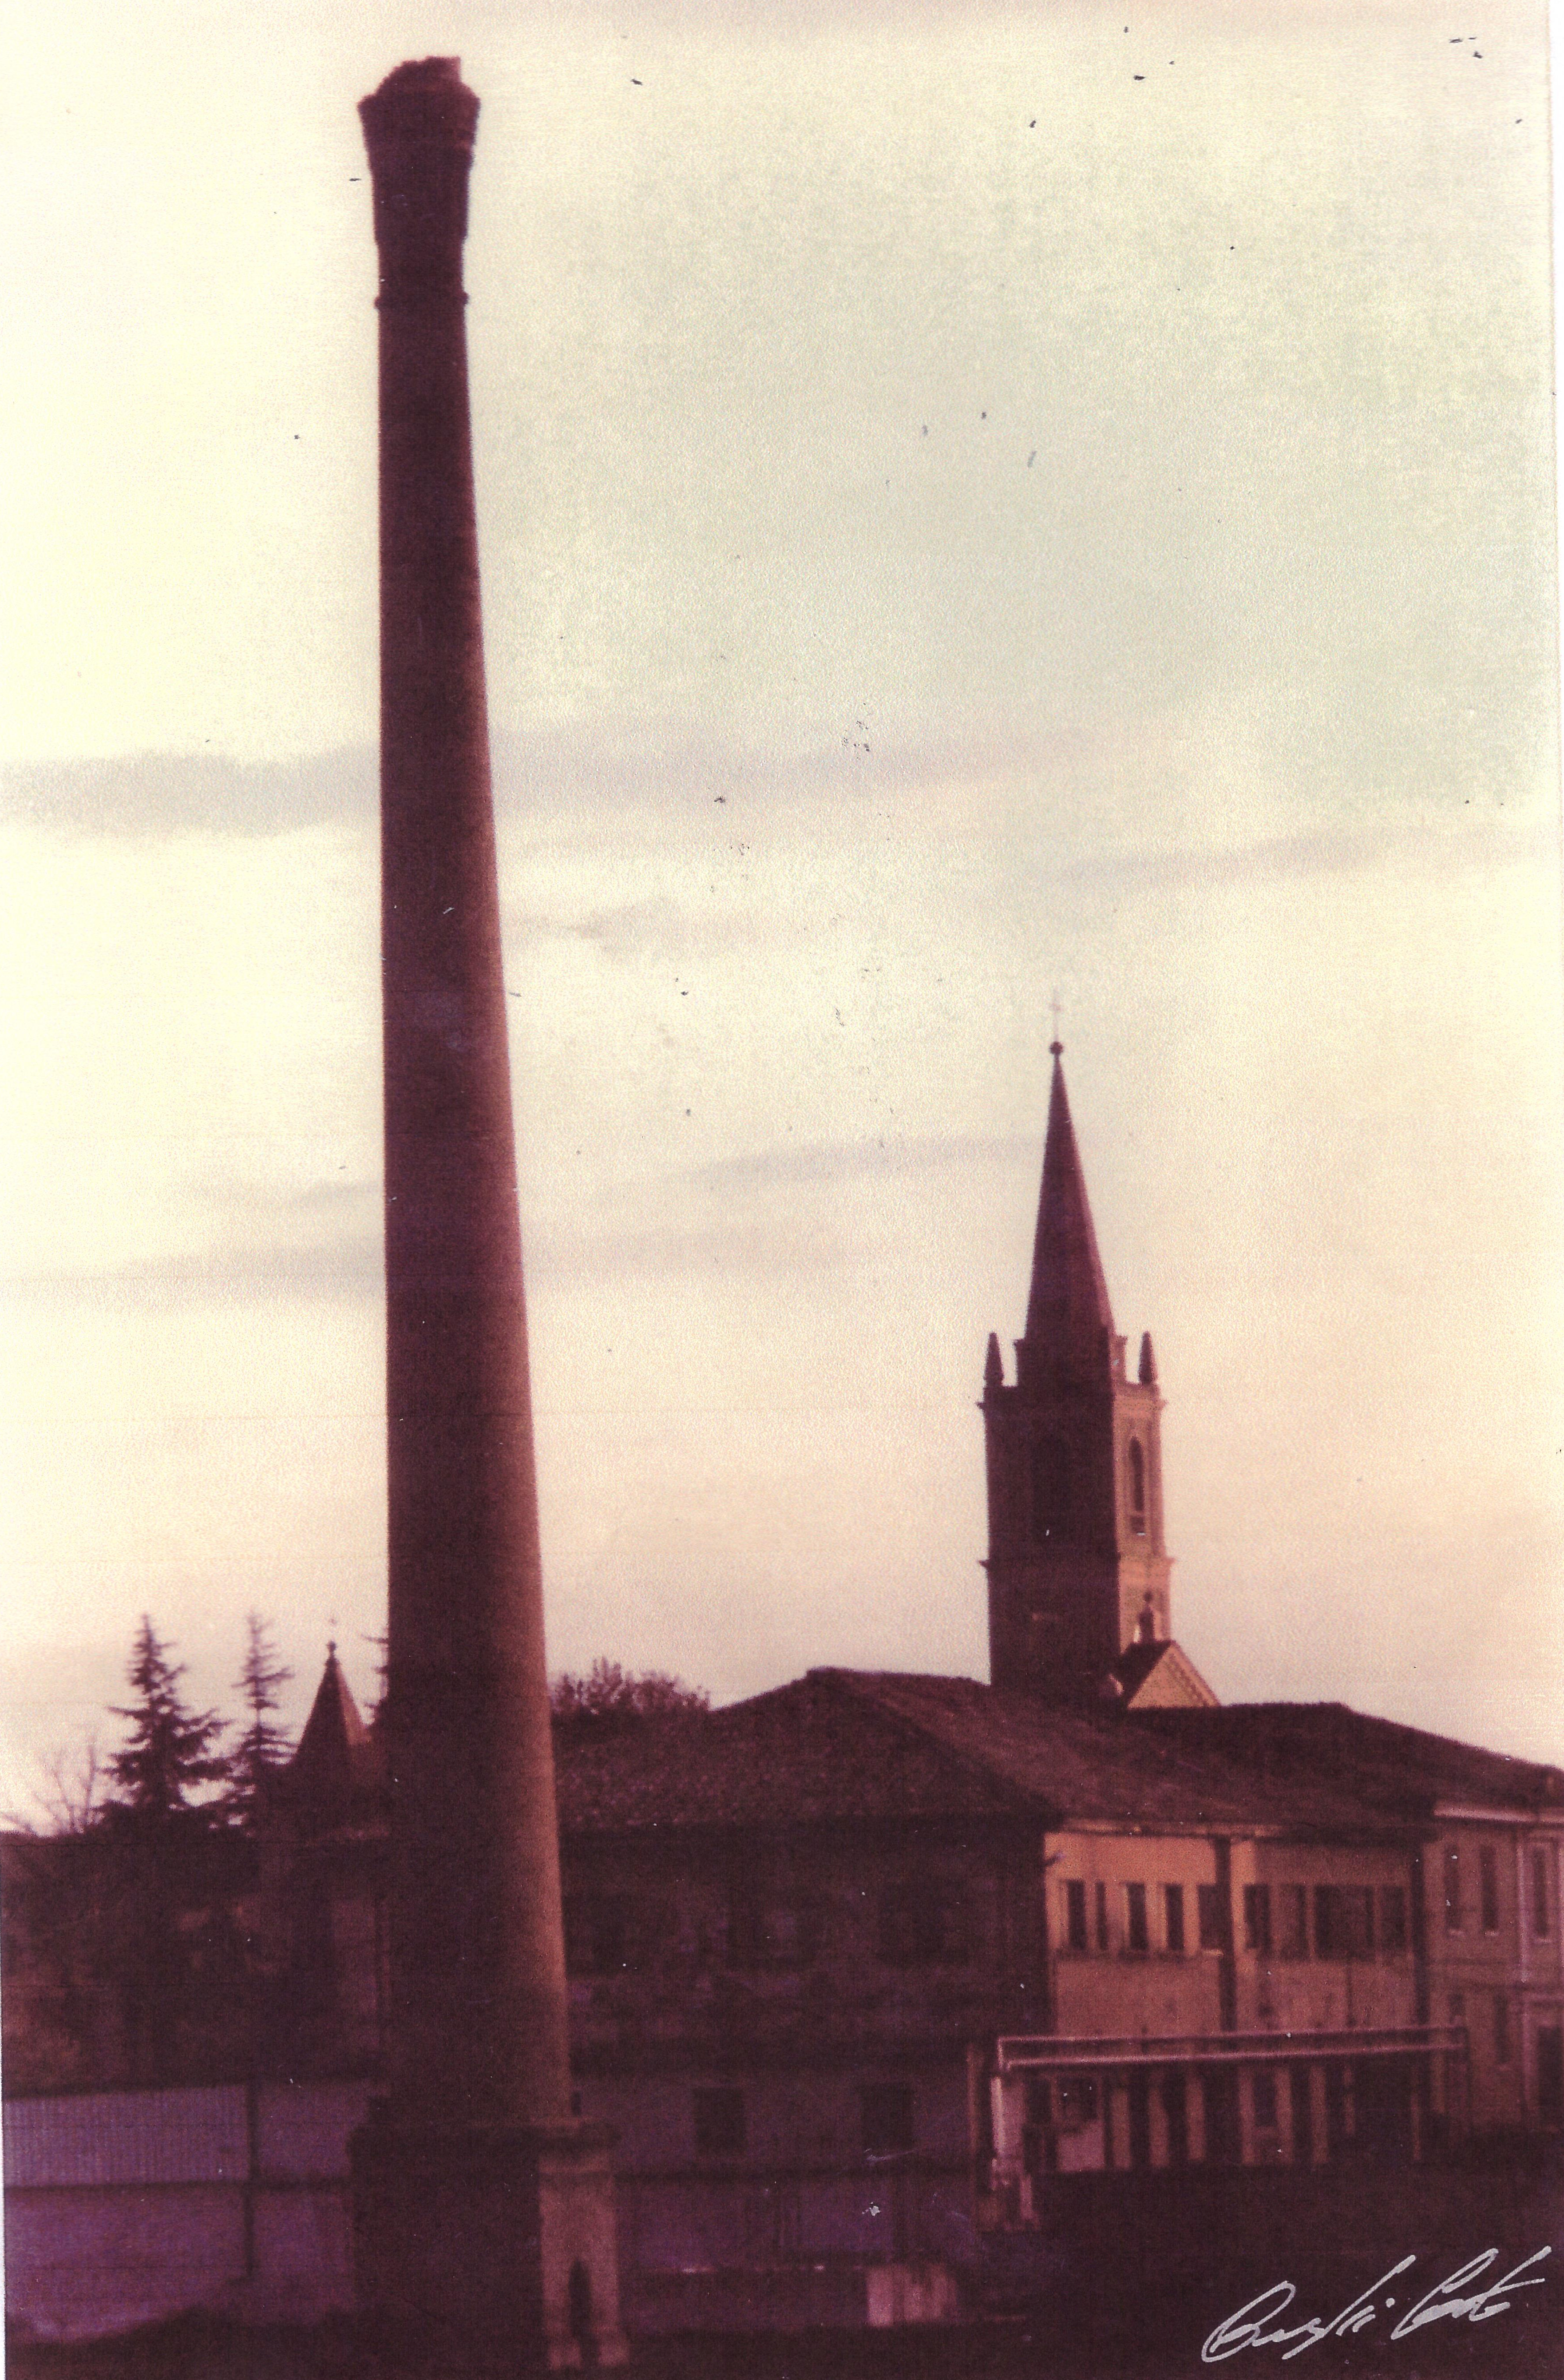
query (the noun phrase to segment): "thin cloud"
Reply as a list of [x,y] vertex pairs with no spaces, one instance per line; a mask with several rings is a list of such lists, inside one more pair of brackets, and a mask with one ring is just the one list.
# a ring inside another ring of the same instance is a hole
[[697,916],[668,896],[656,896],[634,902],[601,907],[575,917],[543,911],[505,909],[503,922],[506,941],[528,944],[543,939],[581,941],[594,945],[612,960],[631,961],[649,956],[674,958],[684,955],[696,941],[708,950],[720,942],[747,941],[755,939],[758,929],[752,920],[740,917],[714,920]]
[[304,1246],[214,1248],[134,1259],[95,1270],[40,1272],[16,1277],[8,1286],[20,1295],[64,1297],[85,1305],[158,1310],[193,1305],[363,1296],[380,1291],[383,1281],[383,1248],[380,1239],[366,1237]]
[[[1354,871],[1395,860],[1439,871],[1548,855],[1553,824],[1537,802],[1386,795],[1370,814],[1355,804],[1350,816],[1322,785],[1275,795],[1291,831],[1235,834],[1230,842],[1206,840],[1213,804],[1193,821],[1161,752],[1121,738],[1122,722],[1081,721],[1049,733],[884,737],[876,723],[855,715],[768,746],[728,742],[669,723],[645,729],[612,722],[494,736],[494,787],[503,826],[560,824],[574,847],[612,848],[614,820],[649,811],[673,835],[703,820],[742,838],[751,806],[847,804],[850,817],[879,803],[887,832],[898,832],[898,799],[1025,798],[1033,809],[1043,879],[1110,891],[1230,884]],[[327,825],[371,832],[378,801],[378,759],[368,745],[284,761],[250,764],[210,754],[148,754],[19,768],[9,775],[3,805],[9,820],[52,836],[142,841],[192,835],[246,840]],[[759,916],[705,913],[661,893],[581,910],[511,910],[506,924],[512,934],[577,939],[621,961],[756,940],[765,929]],[[1147,785],[1170,787],[1164,811]]]
[[276,835],[327,823],[369,823],[378,794],[374,754],[365,747],[285,761],[249,764],[218,755],[151,753],[17,769],[9,774],[4,802],[7,818],[53,835],[142,841],[192,834],[241,839]]
[[[993,751],[950,737],[880,745],[860,719],[822,723],[784,743],[746,745],[707,736],[673,722],[642,727],[608,722],[521,733],[497,729],[492,737],[492,777],[499,808],[522,817],[569,812],[588,821],[598,810],[642,807],[703,814],[751,799],[921,786],[1037,765],[1040,752],[1029,742]],[[242,838],[283,833],[321,824],[369,825],[379,802],[376,747],[365,745],[276,761],[245,762],[217,753],[153,752],[18,767],[8,773],[4,806],[7,818],[55,835],[143,839],[195,833]]]
[[[37,1273],[18,1277],[9,1286],[19,1295],[60,1299],[92,1306],[146,1311],[252,1302],[358,1300],[379,1296],[383,1291],[383,1245],[379,1236],[276,1249],[209,1250],[134,1260],[92,1271]],[[623,1270],[649,1276],[736,1270],[769,1273],[828,1270],[844,1260],[787,1222],[734,1217],[707,1225],[632,1228],[539,1224],[526,1232],[527,1270],[534,1288],[552,1280]]]
[[[93,1306],[151,1309],[253,1301],[352,1299],[381,1295],[383,1286],[383,1240],[379,1226],[380,1184],[362,1182],[278,1190],[231,1184],[215,1196],[239,1225],[231,1236],[198,1250],[178,1250],[79,1271],[51,1270],[14,1276],[8,1286],[18,1296],[66,1298]],[[752,1207],[702,1221],[623,1223],[604,1215],[588,1221],[542,1212],[528,1220],[526,1234],[527,1269],[535,1283],[603,1269],[682,1275],[718,1269],[769,1273],[834,1270],[849,1259],[813,1231],[801,1233],[795,1219]],[[762,1199],[770,1188],[926,1174],[953,1166],[1033,1162],[1037,1153],[1035,1139],[930,1136],[770,1148],[706,1164],[673,1169],[651,1182],[623,1185],[625,1203],[683,1210],[690,1192],[721,1189]],[[302,1238],[299,1225],[313,1220],[321,1228]]]
[[287,1223],[324,1225],[330,1231],[350,1232],[367,1217],[378,1218],[384,1186],[380,1179],[358,1179],[306,1183],[285,1188],[232,1180],[207,1181],[199,1193],[214,1208],[252,1216],[269,1232]]
[[1547,857],[1555,841],[1544,825],[1490,819],[1432,821],[1401,817],[1349,830],[1329,830],[1266,838],[1230,847],[1140,851],[1072,861],[1050,872],[1061,881],[1109,890],[1212,887],[1363,871],[1394,862],[1438,874]]
[[591,1230],[580,1232],[552,1230],[546,1224],[527,1235],[528,1272],[535,1285],[588,1275],[600,1281],[605,1272],[653,1277],[713,1275],[796,1279],[842,1271],[854,1260],[845,1248],[830,1245],[818,1232],[802,1235],[794,1220],[729,1217],[704,1225]]
[[775,1147],[688,1169],[691,1178],[709,1184],[740,1184],[828,1183],[882,1175],[924,1173],[959,1165],[1011,1162],[1037,1155],[1038,1140],[1018,1136],[934,1135],[867,1141],[807,1143],[795,1147]]

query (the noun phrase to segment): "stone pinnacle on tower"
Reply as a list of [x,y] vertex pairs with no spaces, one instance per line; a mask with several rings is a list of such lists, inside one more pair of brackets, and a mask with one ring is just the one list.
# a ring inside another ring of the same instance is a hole
[[379,265],[382,977],[387,1331],[389,1613],[384,1734],[391,1802],[389,2098],[354,2144],[360,2292],[408,2337],[471,2369],[579,2363],[588,2331],[600,2362],[621,2359],[607,2136],[574,2122],[536,1486],[485,693],[461,261],[478,106],[454,59],[431,58],[399,67],[360,107],[371,170]]

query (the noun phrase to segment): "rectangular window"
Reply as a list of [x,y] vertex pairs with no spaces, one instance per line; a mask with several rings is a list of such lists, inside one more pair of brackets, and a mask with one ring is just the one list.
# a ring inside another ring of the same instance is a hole
[[1107,1952],[1109,1947],[1107,1885],[1098,1881],[1095,1888],[1095,1913],[1097,1948],[1099,1952]]
[[1161,2096],[1167,2133],[1169,2166],[1182,2168],[1189,2164],[1189,2141],[1186,2084],[1184,2071],[1176,2069],[1163,2073],[1161,2083]]
[[1129,2161],[1132,2169],[1146,2169],[1151,2166],[1151,2078],[1144,2069],[1131,2070],[1125,2078]]
[[1065,1885],[1066,1922],[1066,1938],[1068,1949],[1083,1954],[1088,1948],[1085,1883],[1080,1880],[1068,1880]]
[[1292,2160],[1294,2164],[1304,2167],[1312,2166],[1314,2154],[1314,2111],[1310,2068],[1295,2064],[1290,2068],[1290,2091],[1293,2137]]
[[1218,2166],[1239,2165],[1242,2161],[1242,2138],[1239,2113],[1239,2078],[1236,2069],[1218,2067],[1201,2070],[1200,2078],[1205,2102],[1206,2163]]
[[570,1973],[604,1975],[623,1972],[628,1965],[628,1914],[625,1901],[619,1897],[569,1896],[564,1907],[566,1967]]
[[1408,1948],[1408,1905],[1405,1888],[1400,1887],[1384,1888],[1381,1894],[1381,1928],[1383,1949],[1388,1956],[1402,1955]]
[[957,1887],[908,1881],[888,1887],[880,1900],[878,1952],[882,1962],[897,1966],[964,1963],[969,1956],[965,1904]]
[[1071,2074],[1059,2076],[1055,2083],[1061,2128],[1074,2130],[1097,2119],[1097,2084],[1096,2076]]
[[1203,1950],[1219,1950],[1225,1948],[1226,1928],[1222,1922],[1222,1895],[1218,1886],[1202,1884],[1196,1889],[1199,1948]]
[[1460,1851],[1455,1845],[1446,1846],[1444,1856],[1444,1885],[1445,1927],[1447,1933],[1457,1934],[1463,1930]]
[[1496,2063],[1499,2066],[1509,2066],[1511,2057],[1511,2044],[1509,2002],[1507,1994],[1498,1993],[1494,1996],[1493,2009],[1494,2025],[1494,2048]]
[[1499,1926],[1497,1868],[1497,1852],[1493,1846],[1485,1844],[1479,1848],[1480,1904],[1482,1929],[1485,1934],[1497,1933]]
[[1128,1884],[1126,1888],[1126,1947],[1130,1953],[1143,1955],[1149,1950],[1146,1892],[1145,1884]]
[[797,1913],[792,1906],[765,1901],[741,1882],[734,1887],[730,1900],[728,1927],[728,1964],[743,1968],[792,1965],[798,1963],[803,1954]]
[[915,2146],[914,2094],[910,2085],[896,2083],[880,2083],[861,2086],[860,2100],[863,2150],[867,2156],[884,2156],[906,2153]]
[[1372,1888],[1347,1888],[1321,1886],[1315,1888],[1315,1950],[1320,1959],[1362,1960],[1372,1958],[1374,1946],[1374,1895]]
[[1166,1949],[1171,1953],[1182,1954],[1185,1949],[1184,1890],[1181,1885],[1168,1885],[1163,1888]]
[[1281,1888],[1281,1933],[1280,1952],[1283,1959],[1306,1960],[1309,1953],[1306,1888],[1301,1885],[1286,1885]]
[[746,2144],[746,2117],[745,2095],[741,2089],[724,2086],[695,2089],[693,2095],[694,2137],[696,2153],[700,2155],[736,2156],[744,2155]]
[[1243,1900],[1245,1950],[1268,1956],[1272,1948],[1270,1888],[1267,1884],[1252,1884],[1243,1887]]
[[1252,2097],[1254,2122],[1258,2131],[1275,2131],[1279,2121],[1277,2076],[1273,2069],[1260,2069],[1254,2071],[1252,2078]]
[[1534,1938],[1547,1939],[1551,1929],[1551,1912],[1547,1852],[1543,1847],[1534,1847],[1531,1855],[1532,1905],[1532,1928]]
[[1350,2068],[1345,2061],[1330,2060],[1324,2068],[1325,2095],[1325,2129],[1327,2158],[1331,2165],[1341,2161],[1346,2153],[1350,2137],[1348,2128]]
[[1461,1992],[1452,1992],[1449,1998],[1449,2021],[1451,2026],[1464,2026],[1466,2020],[1465,1995]]
[[876,1953],[882,1963],[899,1967],[927,1963],[939,1959],[940,1942],[938,1908],[931,1896],[925,1897],[910,1883],[899,1882],[883,1888],[879,1900]]

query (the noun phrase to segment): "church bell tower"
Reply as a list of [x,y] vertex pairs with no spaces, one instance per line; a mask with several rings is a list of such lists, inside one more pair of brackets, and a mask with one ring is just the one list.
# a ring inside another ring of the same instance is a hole
[[1161,1399],[1150,1335],[1142,1337],[1136,1378],[1128,1377],[1124,1338],[1117,1336],[1097,1243],[1056,1039],[1043,1173],[1024,1335],[1016,1343],[1016,1379],[1007,1385],[997,1336],[989,1337],[983,1393],[989,1531],[988,1575],[991,1682],[1060,1702],[1212,1704],[1217,1699],[1170,1638],[1170,1569],[1164,1536],[1160,1435]]

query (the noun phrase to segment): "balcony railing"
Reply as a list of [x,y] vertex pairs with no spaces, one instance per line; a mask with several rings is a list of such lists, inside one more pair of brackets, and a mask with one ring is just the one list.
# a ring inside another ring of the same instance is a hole
[[1400,2056],[1436,2052],[1466,2055],[1467,2029],[1460,2025],[1166,2035],[1001,2035],[997,2044],[1000,2074],[1028,2070],[1280,2062],[1328,2058]]

